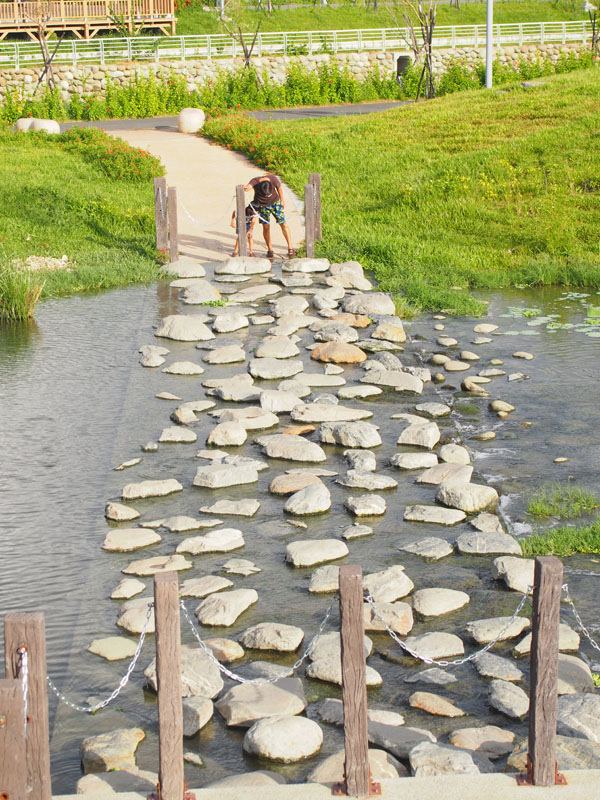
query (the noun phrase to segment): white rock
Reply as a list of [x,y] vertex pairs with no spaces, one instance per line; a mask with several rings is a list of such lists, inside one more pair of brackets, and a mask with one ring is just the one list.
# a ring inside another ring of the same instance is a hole
[[[326,656],[313,660],[306,669],[306,677],[331,683],[342,686],[342,671],[340,658],[333,655],[326,655]],[[366,683],[367,687],[374,687],[381,686],[383,681],[381,675],[371,667],[367,665],[366,670]]]
[[331,506],[331,498],[329,490],[323,483],[319,482],[308,485],[291,495],[286,502],[283,509],[288,513],[295,515],[306,515],[322,513],[328,510]]
[[202,264],[189,257],[181,257],[176,260],[167,264],[163,268],[164,272],[171,275],[175,275],[179,278],[205,278],[206,271]]
[[[338,444],[349,447],[363,447],[368,448],[381,445],[382,441],[377,426],[370,423],[362,422],[325,422],[319,426],[319,435],[320,439],[323,443],[334,444]],[[339,408],[333,405],[332,408]]]
[[189,107],[181,110],[178,116],[178,132],[186,134],[195,134],[203,127],[205,120],[205,114],[202,109]]
[[262,758],[290,763],[300,761],[310,757],[320,750],[323,740],[323,733],[320,727],[314,721],[300,717],[281,716],[256,722],[247,733],[244,739],[243,748],[246,753]]
[[178,571],[190,569],[193,565],[181,555],[173,555],[169,556],[157,556],[152,558],[135,561],[130,563],[126,568],[122,569],[123,574],[131,574],[139,576],[148,576],[165,571]]
[[295,678],[282,678],[274,683],[261,685],[243,684],[237,685],[227,690],[217,702],[216,707],[228,726],[250,727],[258,720],[284,715],[289,716],[300,714],[307,707],[301,679]]
[[59,123],[57,121],[49,119],[41,119],[33,118],[31,125],[30,130],[35,131],[43,131],[50,134],[60,134],[61,132]]
[[193,555],[197,555],[202,553],[227,552],[243,547],[245,543],[241,530],[225,528],[211,531],[204,536],[190,537],[183,540],[176,548],[176,553],[188,553]]
[[144,367],[157,367],[165,363],[165,359],[163,356],[171,352],[166,348],[150,345],[146,345],[139,348],[139,352],[141,353],[140,364]]
[[[382,394],[382,389],[376,386],[364,385],[365,386],[344,387],[339,389],[337,393],[340,399],[354,399],[356,398],[363,399],[376,396]],[[331,367],[336,365],[329,365],[326,367],[326,371],[331,369]]]
[[222,592],[207,596],[196,609],[195,613],[200,623],[204,625],[219,626],[228,626],[233,625],[239,616],[253,604],[258,601],[258,593],[252,589],[239,589],[231,591]]
[[234,446],[241,446],[247,440],[247,433],[245,428],[236,421],[218,423],[209,434],[207,438],[207,444],[219,447]]
[[282,272],[300,272],[305,273],[324,272],[328,270],[329,266],[329,260],[325,258],[294,258],[284,262],[282,266]]
[[316,569],[311,575],[308,589],[309,593],[325,593],[338,591],[339,585],[339,567],[328,565]]
[[478,644],[486,644],[500,637],[499,641],[504,641],[519,636],[524,630],[530,626],[530,621],[522,617],[518,617],[511,622],[511,617],[496,617],[494,618],[478,620],[467,623],[465,630],[467,634]]
[[113,636],[100,639],[94,639],[88,647],[88,651],[109,661],[113,661],[131,658],[134,654],[137,646],[135,641],[119,636]]
[[206,575],[202,577],[185,580],[180,587],[180,597],[189,597],[202,598],[222,590],[229,588],[234,585],[231,581],[220,576]]
[[437,659],[464,654],[464,645],[461,639],[457,636],[453,634],[445,632],[432,632],[414,636],[410,636],[405,639],[405,644],[418,654],[422,658],[428,658]]
[[291,392],[286,392],[279,390],[263,390],[260,395],[260,403],[262,408],[266,411],[275,413],[275,414],[288,412],[303,402],[297,395]]
[[343,301],[342,306],[344,312],[356,314],[363,314],[367,316],[378,315],[395,315],[395,308],[394,303],[390,297],[380,292],[371,292],[367,294],[359,293],[346,296]]
[[289,378],[303,371],[304,367],[302,361],[295,359],[261,358],[255,358],[250,361],[248,368],[251,375],[255,378],[266,380]]
[[225,333],[232,332],[243,329],[249,326],[248,318],[244,315],[231,310],[226,314],[219,315],[214,321],[212,325],[212,330],[217,333]]
[[240,501],[220,500],[209,506],[202,506],[199,512],[212,514],[251,517],[257,512],[260,507],[260,501],[248,498]]
[[271,271],[271,264],[270,259],[253,257],[239,257],[231,257],[224,262],[220,263],[215,266],[215,275],[251,275],[267,273]]
[[[368,752],[369,770],[373,781],[395,779],[407,776],[407,769],[391,755],[381,750],[370,749]],[[332,786],[336,783],[343,781],[344,777],[345,749],[341,749],[323,761],[306,777],[306,783],[317,783]]]
[[334,421],[356,421],[372,417],[373,412],[365,409],[358,409],[350,408],[343,406],[324,403],[313,402],[295,406],[292,410],[291,415],[292,420],[299,422],[316,423]]
[[468,531],[457,536],[456,544],[459,551],[464,554],[521,554],[521,548],[518,542],[511,536],[503,532],[485,533],[478,531]]
[[416,728],[384,724],[377,722],[369,722],[368,727],[368,734],[369,742],[384,748],[395,755],[397,758],[408,759],[409,754],[416,745],[424,741],[436,741],[435,735],[426,730]]
[[404,567],[399,565],[395,565],[378,572],[365,575],[363,579],[363,586],[366,591],[370,593],[375,603],[391,603],[408,595],[414,588],[414,584],[404,571]]
[[216,365],[233,363],[245,361],[246,354],[243,348],[237,345],[229,345],[217,348],[216,348],[208,353],[202,360],[207,363]]
[[[378,386],[386,386],[391,387],[400,392],[404,391],[421,394],[423,389],[423,381],[419,378],[408,373],[396,370],[376,369],[370,369],[360,380],[361,383],[372,384]],[[359,344],[363,348],[365,343],[363,339]]]
[[471,478],[473,470],[472,466],[450,463],[440,463],[428,469],[417,478],[416,482],[420,484],[438,485],[443,482],[448,481],[455,481],[461,483],[468,483]]
[[434,418],[448,416],[451,411],[450,407],[442,403],[432,402],[427,402],[425,403],[417,404],[414,409],[419,413],[425,414]]
[[[403,602],[385,603],[377,602],[377,615],[370,603],[363,603],[363,618],[365,631],[385,631],[387,626],[396,633],[403,636],[409,633],[413,626],[413,615],[411,606]],[[386,625],[381,621],[383,619]]]
[[193,485],[207,488],[224,488],[232,486],[254,483],[258,481],[258,473],[255,468],[247,466],[235,466],[224,464],[210,464],[212,465],[198,468],[193,481]]
[[[206,698],[213,698],[221,692],[224,684],[218,667],[202,648],[194,646],[181,645],[181,685],[182,697],[193,697],[200,696]],[[157,688],[156,659],[154,659],[144,671],[148,685],[156,692]]]
[[199,365],[194,362],[188,361],[177,361],[162,370],[163,373],[168,374],[194,376],[199,375],[204,373],[204,369]]
[[253,626],[244,631],[240,637],[240,641],[244,648],[285,652],[292,652],[298,649],[304,637],[304,632],[301,628],[277,622],[264,622]]
[[391,465],[403,470],[412,470],[432,467],[438,463],[438,459],[436,453],[399,453],[393,455],[390,461]]
[[137,579],[131,578],[124,578],[119,583],[110,596],[113,599],[129,599],[145,590],[145,584]]
[[460,483],[450,480],[439,485],[435,496],[436,500],[444,505],[470,513],[477,512],[496,505],[498,501],[498,495],[495,489],[489,486],[469,483]]
[[197,317],[190,315],[172,315],[164,318],[160,322],[155,334],[158,337],[166,338],[179,341],[206,341],[214,338],[214,334],[204,323],[202,318]]
[[494,324],[486,323],[480,323],[473,328],[475,333],[486,334],[491,333],[496,330],[500,327]]
[[558,701],[558,734],[583,739],[595,742],[600,742],[600,696],[593,694],[574,694],[561,696]]
[[315,443],[309,441],[300,436],[284,434],[276,434],[259,437],[255,440],[263,450],[267,456],[271,457],[304,462],[321,462],[326,461],[326,455],[320,446]]
[[437,444],[440,438],[440,432],[436,422],[426,422],[423,424],[417,424],[409,425],[400,435],[397,441],[397,445],[408,445],[426,448],[430,450]]
[[142,499],[144,498],[165,496],[169,494],[183,490],[183,486],[175,479],[168,479],[164,480],[150,480],[129,484],[122,488],[122,499],[129,500]]
[[[580,643],[580,638],[578,633],[564,623],[559,623],[559,651],[578,651]],[[532,634],[528,634],[513,648],[513,653],[518,656],[524,655],[530,652],[532,638]]]
[[266,358],[285,359],[299,355],[299,349],[288,337],[280,336],[266,336],[260,343],[254,353],[256,358]]
[[423,778],[440,775],[456,774],[467,775],[479,775],[480,771],[471,754],[467,751],[447,745],[437,743],[423,742],[416,746],[410,751],[409,758],[412,773],[414,777]]
[[163,429],[159,438],[159,443],[193,443],[197,441],[197,435],[194,431],[178,426],[165,428]]
[[211,700],[205,697],[198,696],[183,699],[183,736],[188,737],[193,736],[205,726],[211,719],[213,715],[213,704]]
[[527,714],[529,707],[529,699],[526,693],[518,686],[506,681],[495,679],[491,681],[489,689],[489,704],[494,708],[507,716],[517,719]]
[[470,455],[467,449],[460,445],[450,443],[442,446],[439,451],[439,457],[443,462],[448,463],[461,464],[466,465],[470,464]]
[[419,590],[413,594],[413,609],[423,616],[439,616],[456,610],[463,607],[470,602],[470,598],[468,594],[461,591],[443,588],[430,588]]
[[385,499],[377,495],[361,495],[363,496],[349,497],[344,501],[344,507],[352,514],[359,517],[366,516],[379,516],[385,514],[386,508],[386,503]]
[[533,559],[526,559],[509,556],[500,556],[492,561],[492,577],[498,580],[502,580],[509,589],[522,593],[530,592],[534,584],[534,569],[535,563]]
[[134,509],[120,503],[108,502],[105,508],[105,517],[113,521],[131,521],[140,517],[140,513]]
[[338,478],[335,482],[341,485],[352,488],[361,488],[371,491],[377,491],[397,488],[398,484],[396,480],[385,475],[378,475],[368,472],[354,469],[348,470],[346,474]]
[[103,772],[135,767],[135,751],[138,745],[145,737],[145,733],[140,728],[131,728],[116,730],[84,739],[81,744],[81,757],[85,773]]
[[426,537],[409,544],[398,546],[399,550],[433,560],[437,560],[451,554],[453,550],[452,546],[446,540],[435,537]]
[[446,525],[453,525],[463,521],[466,517],[465,512],[455,509],[448,509],[435,506],[415,505],[405,507],[404,520],[409,521],[421,522]]
[[311,566],[328,561],[336,560],[349,554],[348,548],[342,541],[335,539],[322,539],[318,540],[295,541],[287,545],[286,550],[286,561],[290,563],[295,567],[304,567]]
[[110,530],[106,536],[102,545],[102,549],[109,551],[125,552],[134,550],[160,542],[162,538],[158,533],[141,528],[122,528],[120,529]]
[[222,295],[217,288],[212,285],[209,281],[202,279],[195,279],[182,289],[181,295],[181,299],[184,304],[193,305],[199,305],[220,300]]

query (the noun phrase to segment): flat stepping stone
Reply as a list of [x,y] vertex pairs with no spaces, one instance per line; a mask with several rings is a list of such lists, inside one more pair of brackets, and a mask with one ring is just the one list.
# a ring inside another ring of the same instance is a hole
[[459,483],[451,481],[440,484],[436,492],[435,499],[443,505],[469,513],[477,512],[496,505],[498,501],[498,493],[490,486],[468,483]]
[[151,368],[160,366],[165,363],[165,359],[163,356],[168,354],[170,352],[167,348],[151,345],[145,345],[140,347],[138,351],[141,354],[140,363],[143,367]]
[[181,301],[185,304],[190,305],[200,305],[220,300],[222,295],[217,288],[212,285],[209,281],[201,279],[194,279],[189,285],[182,289],[180,296]]
[[[342,686],[342,671],[340,658],[333,655],[328,655],[323,657],[313,660],[306,669],[306,676],[313,679],[335,684],[335,685]],[[383,680],[380,674],[374,669],[367,665],[366,668],[366,687],[377,687],[382,685]]]
[[312,483],[308,485],[291,495],[289,497],[284,506],[284,511],[297,516],[324,513],[331,507],[331,496],[329,490],[320,480],[318,483]]
[[464,645],[461,639],[457,636],[453,634],[445,632],[432,632],[414,636],[410,636],[405,639],[405,644],[420,656],[420,658],[437,659],[463,655],[464,653]]
[[451,408],[445,404],[433,402],[427,402],[415,405],[415,411],[422,414],[435,418],[447,416],[451,413]]
[[480,360],[480,356],[472,351],[464,350],[460,354],[460,359],[463,361],[475,362]]
[[359,347],[353,344],[337,341],[329,341],[318,344],[311,352],[311,359],[326,363],[343,364],[358,364],[364,362],[367,357],[363,350]]
[[503,532],[487,533],[483,533],[479,531],[468,531],[457,536],[456,545],[460,553],[465,554],[500,554],[505,553],[519,555],[521,554],[521,547],[517,541],[511,536]]
[[155,333],[155,336],[179,341],[207,341],[214,338],[214,334],[204,323],[205,316],[179,315],[172,315],[166,317],[161,320]]
[[210,595],[204,599],[195,611],[198,621],[203,625],[228,627],[234,624],[240,615],[252,605],[258,601],[258,593],[252,589],[239,589]]
[[244,677],[253,678],[264,678],[271,679],[275,678],[292,677],[294,671],[289,667],[287,667],[267,661],[256,660],[245,664],[239,669]]
[[149,576],[160,572],[171,571],[182,571],[192,568],[193,564],[182,556],[177,554],[169,556],[157,556],[152,558],[134,561],[121,571],[125,574],[131,574],[139,576]]
[[296,541],[287,545],[286,550],[286,561],[296,567],[308,567],[317,564],[342,558],[348,555],[348,549],[344,542],[337,539],[322,539],[318,540]]
[[[384,386],[391,387],[398,391],[405,391],[421,395],[423,388],[423,383],[421,379],[408,373],[396,370],[376,369],[370,369],[360,380],[361,383],[371,384],[377,386]],[[361,340],[361,347],[364,348],[365,342]]]
[[168,374],[188,376],[194,376],[203,374],[204,370],[201,366],[191,361],[177,361],[162,370],[163,373]]
[[478,374],[479,377],[489,378],[500,377],[506,375],[506,371],[497,368],[491,367],[493,368],[486,368],[480,371]]
[[493,772],[494,768],[490,761],[482,755],[475,754],[451,746],[437,743],[424,742],[413,748],[409,755],[411,773],[414,777],[423,778],[441,775],[450,775],[454,774],[467,775],[477,775],[481,773]]
[[312,325],[311,330],[315,330],[314,339],[318,342],[332,342],[353,343],[357,341],[359,336],[354,327],[345,324],[338,321],[331,321],[319,326],[316,331]]
[[229,560],[220,568],[228,574],[237,574],[245,576],[260,573],[262,570],[251,561],[246,559],[234,558]]
[[183,735],[186,737],[191,737],[195,735],[212,719],[213,713],[213,703],[209,698],[197,696],[184,699],[182,703],[183,711]]
[[229,580],[220,576],[207,575],[200,578],[186,579],[180,587],[180,597],[186,597],[203,598],[209,595],[232,587],[234,584]]
[[111,599],[129,599],[144,591],[146,587],[144,583],[136,579],[130,578],[123,578],[110,595]]
[[135,509],[120,503],[108,502],[105,507],[105,517],[113,521],[131,521],[140,517],[140,513]]
[[275,495],[284,496],[296,493],[307,486],[322,483],[316,475],[309,473],[297,473],[295,474],[284,474],[276,476],[269,485],[269,492]]
[[406,507],[404,514],[404,520],[409,521],[421,522],[451,526],[463,521],[466,517],[466,512],[455,509],[448,509],[437,506],[413,505]]
[[158,440],[161,443],[193,443],[197,441],[197,434],[193,431],[180,426],[176,426],[163,429]]
[[391,603],[406,596],[414,589],[414,585],[412,581],[406,574],[403,567],[399,565],[395,565],[378,572],[365,575],[363,579],[363,587],[372,597],[375,603]]
[[145,770],[141,770],[136,767],[129,767],[124,769],[120,769],[115,772],[91,774],[83,776],[76,783],[76,794],[99,795],[134,792],[143,795],[156,789],[158,781],[158,774]]
[[487,678],[495,678],[507,681],[519,681],[523,679],[524,674],[512,660],[488,652],[482,654],[475,659],[474,665],[480,675]]
[[387,295],[380,292],[357,293],[344,297],[342,305],[343,311],[347,313],[365,315],[371,317],[379,315],[395,315],[395,306],[393,300]]
[[399,453],[393,455],[390,460],[390,464],[398,469],[407,470],[412,470],[430,468],[438,463],[438,456],[434,453]]
[[369,742],[390,752],[397,758],[404,760],[408,759],[409,753],[419,744],[423,742],[433,742],[437,741],[432,733],[423,729],[405,726],[393,726],[376,722],[368,722],[368,734]]
[[[578,633],[564,623],[559,623],[559,641],[558,643],[559,651],[578,651],[580,643],[580,637]],[[517,644],[513,650],[513,654],[517,656],[527,655],[530,652],[532,637],[530,632]]]
[[475,333],[488,334],[498,330],[499,326],[494,324],[488,323],[478,323],[473,329]]
[[123,604],[120,615],[117,621],[117,626],[130,633],[138,635],[145,629],[148,634],[155,633],[155,622],[154,609],[150,608],[150,614],[148,617],[148,610],[154,601],[153,597],[137,598],[130,600]]
[[[408,775],[407,768],[390,754],[381,750],[369,749],[368,753],[369,771],[373,781],[377,781],[401,778]],[[309,773],[306,779],[306,783],[317,783],[330,787],[344,780],[345,748],[328,757]]]
[[272,265],[270,259],[246,256],[236,256],[228,258],[225,262],[220,263],[215,266],[215,275],[250,275],[263,274],[271,272]]
[[234,775],[206,784],[204,788],[223,787],[254,787],[271,786],[279,784],[285,784],[287,780],[277,773],[266,770],[256,770],[251,772]]
[[251,727],[257,720],[281,716],[292,716],[302,713],[306,706],[306,701],[301,680],[295,677],[289,678],[283,677],[275,683],[255,686],[248,684],[236,685],[229,689],[221,696],[216,704],[216,708],[229,727]]
[[295,393],[278,390],[263,390],[260,395],[260,403],[263,410],[277,414],[290,412],[294,408],[303,402]]
[[266,380],[289,378],[294,376],[303,371],[304,368],[301,360],[295,359],[259,358],[254,358],[249,362],[248,369],[251,375],[255,378]]
[[474,529],[483,533],[504,533],[501,521],[497,515],[486,512],[482,512],[476,517],[470,520],[470,524]]
[[399,550],[417,555],[427,559],[438,560],[453,553],[453,548],[451,544],[443,539],[435,537],[425,537],[409,544],[398,546]]
[[506,716],[515,719],[519,719],[528,713],[529,709],[529,698],[522,688],[512,683],[494,678],[491,683],[489,689],[489,705]]
[[467,635],[479,644],[486,644],[500,636],[500,642],[517,637],[526,629],[531,626],[530,620],[523,617],[518,617],[511,621],[511,617],[494,617],[496,618],[483,619],[470,622],[466,624],[465,629]]
[[337,394],[340,399],[364,399],[381,395],[383,390],[378,387],[366,385],[364,386],[344,387],[338,390]]
[[284,652],[293,652],[298,649],[304,638],[304,631],[298,627],[276,622],[264,622],[253,626],[244,631],[239,638],[244,648]]
[[203,467],[199,467],[193,480],[193,485],[213,489],[253,483],[258,482],[258,472],[254,467],[248,466],[236,466],[218,463]]
[[402,324],[399,320],[397,323],[380,323],[373,331],[371,335],[373,339],[380,339],[401,344],[406,342],[406,334]]
[[337,478],[335,482],[340,485],[352,488],[360,488],[371,491],[375,491],[393,489],[397,488],[398,484],[393,478],[379,474],[379,475],[355,469],[351,469],[346,474]]
[[261,341],[254,354],[256,358],[264,358],[287,359],[299,355],[300,351],[298,347],[291,341],[289,337],[279,336],[267,336]]
[[454,338],[447,335],[440,335],[436,340],[437,344],[443,347],[452,347],[457,345],[459,341]]
[[485,336],[477,336],[472,339],[472,343],[478,345],[490,343],[493,340],[489,337]]
[[184,553],[195,555],[206,553],[213,553],[228,552],[244,546],[245,542],[241,531],[235,529],[225,528],[223,529],[213,530],[203,536],[191,537],[185,539],[177,546],[176,553]]
[[307,468],[300,468],[290,469],[286,470],[286,474],[293,475],[306,474],[310,474],[314,476],[321,477],[334,477],[338,475],[338,473],[334,471],[322,468],[316,467],[311,467]]
[[463,728],[453,731],[449,735],[449,741],[452,746],[481,754],[492,760],[497,759],[512,752],[515,735],[512,731],[505,730],[496,726],[489,725],[481,727]]
[[323,742],[323,733],[318,724],[309,719],[301,717],[283,717],[271,719],[264,719],[257,722],[250,729],[244,738],[243,747],[244,752],[256,757],[269,759],[285,763],[292,763],[305,760],[320,750]]
[[600,742],[600,698],[597,694],[580,693],[572,695],[564,695],[558,699],[558,733],[563,736],[570,736],[589,740],[593,742]]
[[456,481],[462,483],[469,483],[474,469],[470,466],[452,463],[441,463],[431,467],[421,474],[415,481],[420,484],[438,485],[446,481]]
[[512,354],[513,358],[518,358],[526,360],[532,360],[534,357],[534,355],[526,351],[517,351]]
[[209,506],[203,506],[199,509],[201,513],[250,517],[254,516],[260,507],[260,501],[253,499],[245,499],[240,501],[220,500]]
[[[205,651],[197,645],[193,646],[181,645],[181,685],[182,697],[200,697],[212,699],[222,691],[224,685],[219,668]],[[157,691],[156,659],[154,658],[144,672],[147,684],[153,691]]]
[[464,446],[450,443],[442,446],[439,451],[439,457],[442,462],[447,463],[466,465],[470,464],[471,461],[469,452]]
[[459,708],[451,701],[430,692],[419,691],[414,693],[410,696],[408,701],[410,706],[425,711],[429,714],[448,717],[457,717],[464,716],[466,712]]
[[402,431],[397,441],[397,445],[408,445],[426,448],[430,450],[440,441],[440,430],[435,422],[426,422],[423,424],[416,424],[410,425]]
[[[333,698],[326,698],[319,707],[317,712],[321,720],[327,723],[342,726],[344,722],[344,715],[343,704],[341,700]],[[392,711],[372,709],[367,709],[367,717],[369,722],[378,722],[385,725],[396,726],[404,725],[405,720],[402,714]]]
[[166,496],[175,492],[182,491],[184,486],[175,479],[167,479],[165,480],[148,480],[137,483],[126,484],[122,491],[122,499],[127,500],[143,499],[150,497],[157,497]]
[[358,409],[345,407],[345,406],[313,402],[314,403],[298,404],[292,408],[290,416],[292,420],[299,422],[312,423],[331,422],[349,422],[367,419],[373,416],[373,412],[365,409]]
[[325,422],[320,425],[318,433],[321,442],[329,444],[337,444],[353,448],[368,448],[378,446],[382,444],[381,437],[376,426],[370,423],[362,422]]
[[297,272],[306,273],[325,272],[329,269],[330,263],[328,259],[324,258],[307,258],[293,258],[285,261],[282,266],[282,272]]
[[559,653],[558,660],[558,695],[573,694],[585,692],[595,692],[595,687],[593,675],[588,665],[580,658],[562,653]]
[[498,580],[502,580],[509,589],[521,593],[526,593],[533,590],[534,582],[534,569],[535,563],[533,559],[527,559],[510,556],[501,556],[493,560],[491,569],[492,577]]
[[277,294],[281,291],[280,287],[270,284],[265,284],[261,285],[246,287],[230,295],[228,300],[232,303],[242,304],[249,303],[253,303],[258,300]]
[[428,588],[416,591],[413,596],[413,609],[423,616],[439,616],[456,610],[463,607],[470,602],[470,598],[468,594],[464,592],[456,590],[441,588]]
[[376,495],[349,496],[344,502],[344,507],[352,514],[357,517],[372,516],[380,516],[386,513],[386,503],[385,499]]
[[324,566],[318,568],[311,574],[308,589],[309,593],[322,593],[337,592],[339,588],[339,566]]
[[322,373],[300,373],[295,378],[296,381],[305,386],[310,387],[338,387],[346,385],[346,380],[339,375],[335,375]]
[[376,458],[374,454],[363,449],[349,449],[344,452],[344,457],[349,463],[349,469],[350,469],[362,472],[374,472],[377,468]]
[[159,527],[163,527],[171,532],[178,533],[185,532],[192,530],[214,527],[222,523],[220,520],[208,519],[197,519],[192,517],[181,515],[170,517],[159,521]]
[[413,615],[411,606],[403,602],[394,602],[392,603],[377,603],[377,615],[370,603],[363,603],[363,619],[365,631],[374,631],[383,632],[387,630],[386,626],[396,633],[403,636],[407,634],[412,630],[413,624]]
[[180,278],[203,278],[206,274],[205,268],[199,263],[192,258],[184,256],[167,264],[163,268],[164,272],[172,275],[176,275]]
[[273,434],[259,437],[255,441],[268,457],[304,462],[325,462],[327,458],[325,453],[321,447],[315,443],[307,440],[300,436],[294,436],[283,434]]
[[233,345],[216,348],[203,357],[202,361],[209,364],[220,365],[240,362],[244,362],[246,358],[246,353],[242,347],[234,345]]
[[102,549],[109,551],[122,552],[127,552],[158,543],[162,540],[161,536],[153,531],[141,528],[130,528],[126,529],[111,530],[106,536],[102,545]]
[[431,667],[421,671],[415,674],[405,677],[404,681],[408,683],[415,683],[419,682],[427,684],[440,685],[448,685],[456,682],[457,678],[446,669],[435,667]]
[[464,371],[470,369],[470,364],[464,361],[452,360],[452,359],[444,363],[444,369],[448,372],[457,372]]
[[81,757],[85,773],[105,772],[135,767],[135,752],[139,744],[145,737],[145,733],[139,728],[124,728],[84,739],[81,744]]
[[405,349],[401,345],[389,341],[370,338],[360,339],[358,344],[362,350],[373,353],[388,352],[401,352]]
[[88,652],[99,656],[109,661],[114,661],[132,658],[137,648],[137,642],[120,636],[113,636],[100,639],[94,639],[88,647]]

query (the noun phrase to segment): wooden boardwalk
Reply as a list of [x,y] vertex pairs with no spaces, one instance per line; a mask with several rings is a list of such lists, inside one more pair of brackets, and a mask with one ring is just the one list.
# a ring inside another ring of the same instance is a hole
[[77,38],[88,40],[94,37],[99,31],[116,30],[123,32],[124,25],[130,35],[138,32],[143,29],[157,29],[166,34],[174,34],[176,22],[174,0],[0,0],[0,42],[9,34],[24,33],[37,42],[37,31],[42,20],[48,32],[72,32]]

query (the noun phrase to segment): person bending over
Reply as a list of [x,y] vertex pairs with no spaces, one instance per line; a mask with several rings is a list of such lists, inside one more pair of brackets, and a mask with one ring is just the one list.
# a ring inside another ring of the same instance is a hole
[[252,204],[257,210],[263,229],[263,235],[267,250],[267,257],[272,258],[274,254],[272,248],[270,224],[270,217],[273,216],[275,220],[280,226],[288,248],[287,254],[289,258],[294,255],[289,230],[285,220],[285,208],[282,185],[278,177],[272,174],[265,174],[254,178],[244,187],[245,191],[254,190],[254,199]]

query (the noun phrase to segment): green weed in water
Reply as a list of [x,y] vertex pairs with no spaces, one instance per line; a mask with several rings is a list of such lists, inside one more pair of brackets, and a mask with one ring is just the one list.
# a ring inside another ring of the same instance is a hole
[[552,484],[540,488],[530,499],[527,510],[530,515],[543,518],[552,517],[558,517],[567,519],[577,517],[590,512],[600,507],[600,495],[580,487],[561,484]]
[[533,535],[520,541],[521,546],[524,557],[532,557],[540,555],[554,555],[560,557],[565,557],[577,554],[600,554],[600,520],[596,520],[592,525],[580,527],[572,527],[568,526],[556,528],[546,533]]
[[33,317],[34,309],[40,297],[43,287],[43,282],[39,281],[30,271],[16,268],[5,268],[0,270],[0,320],[7,320],[12,322],[21,321]]

